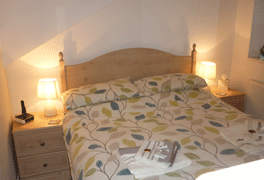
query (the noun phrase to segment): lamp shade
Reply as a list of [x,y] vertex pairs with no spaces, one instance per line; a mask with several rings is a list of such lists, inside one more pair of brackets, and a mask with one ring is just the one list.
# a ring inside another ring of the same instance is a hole
[[57,79],[40,79],[38,82],[38,84],[37,97],[41,99],[53,99],[58,98],[60,94],[59,89],[58,83]]
[[205,79],[214,79],[216,76],[216,64],[212,62],[201,62],[200,69],[199,67],[198,75],[204,78]]

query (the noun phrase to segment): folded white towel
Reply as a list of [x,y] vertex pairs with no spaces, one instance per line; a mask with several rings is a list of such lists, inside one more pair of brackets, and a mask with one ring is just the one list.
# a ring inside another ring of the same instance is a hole
[[177,154],[176,158],[172,167],[164,168],[162,168],[158,166],[154,163],[154,164],[145,163],[144,161],[137,161],[135,158],[135,154],[129,153],[131,154],[125,154],[121,155],[121,159],[123,162],[123,163],[127,164],[127,167],[133,175],[137,178],[145,178],[164,174],[181,169],[190,165],[193,162],[188,158],[183,155],[183,154],[178,151]]
[[254,154],[264,151],[264,141],[256,141],[255,139],[251,138],[248,137],[246,132],[248,131],[248,130],[245,124],[241,124],[233,126],[232,126],[226,129],[221,130],[220,133],[225,139],[234,145],[242,150],[247,153]]

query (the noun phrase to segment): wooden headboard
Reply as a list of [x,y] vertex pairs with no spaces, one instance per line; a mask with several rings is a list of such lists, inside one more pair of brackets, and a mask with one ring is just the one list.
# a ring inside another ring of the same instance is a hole
[[65,66],[62,52],[59,53],[60,58],[60,62],[61,86],[63,92],[69,89],[74,88],[85,85],[108,81],[114,79],[129,77],[133,81],[145,77],[164,74],[173,73],[189,73],[195,74],[196,66],[196,44],[193,44],[193,48],[191,56],[179,56],[175,55],[162,51],[154,49],[144,48],[132,48],[119,50],[108,53],[98,57],[94,59],[81,64]]

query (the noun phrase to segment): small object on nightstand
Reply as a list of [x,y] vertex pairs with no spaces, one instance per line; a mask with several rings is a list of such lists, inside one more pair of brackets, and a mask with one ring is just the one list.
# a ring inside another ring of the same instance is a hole
[[22,124],[26,124],[28,122],[32,120],[34,120],[34,115],[27,113],[26,114],[26,110],[25,105],[23,100],[21,100],[21,102],[22,114],[18,115],[15,116],[14,120]]
[[21,100],[22,116],[23,117],[21,118],[26,119],[26,110],[25,105],[23,100]]
[[48,125],[54,125],[59,124],[61,120],[59,119],[55,119],[57,120],[49,120]]
[[25,124],[30,121],[33,120],[34,120],[34,115],[30,114],[27,113],[26,116],[25,120],[23,117],[25,115],[16,115],[14,120],[17,122],[22,123],[20,124]]
[[227,95],[228,87],[228,82],[227,75],[224,74],[220,77],[222,78],[218,80],[218,89],[220,92],[219,91],[217,95],[223,96]]

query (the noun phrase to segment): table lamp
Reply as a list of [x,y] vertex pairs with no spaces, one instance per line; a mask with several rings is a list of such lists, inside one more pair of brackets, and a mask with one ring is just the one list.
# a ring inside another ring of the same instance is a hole
[[60,94],[59,89],[58,83],[57,79],[41,79],[38,81],[38,85],[37,96],[39,99],[43,99],[47,100],[46,105],[44,111],[44,116],[52,117],[53,116],[57,115],[57,111],[55,106],[52,101],[52,99],[54,99],[58,98]]
[[208,84],[208,80],[211,80],[215,78],[216,76],[216,64],[212,62],[201,62],[200,69],[199,67],[198,75],[205,79]]

